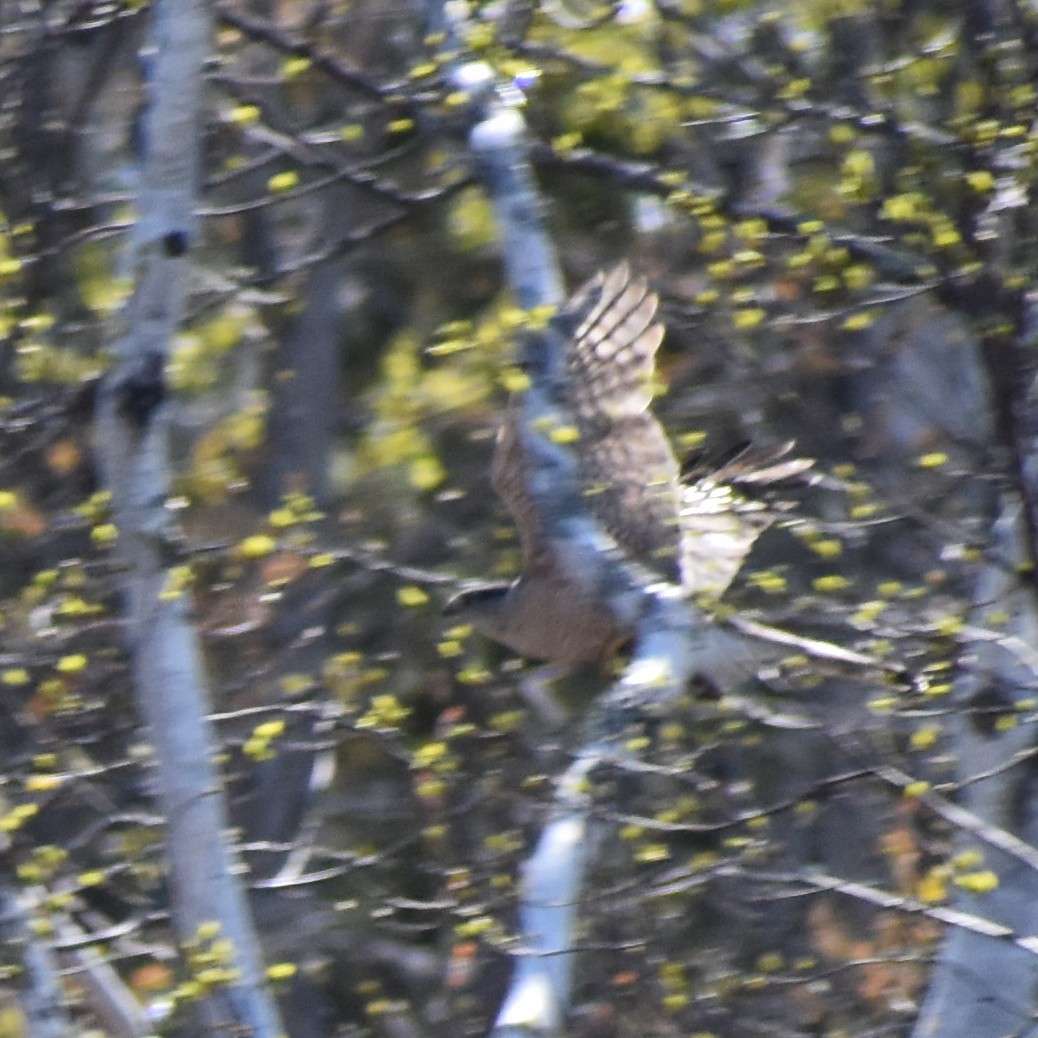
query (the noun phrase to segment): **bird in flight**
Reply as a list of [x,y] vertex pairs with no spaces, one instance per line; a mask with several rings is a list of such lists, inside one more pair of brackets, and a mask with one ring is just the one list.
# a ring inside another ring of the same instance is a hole
[[[802,459],[785,459],[790,443],[766,455],[740,456],[716,470],[695,472],[685,479],[665,432],[651,411],[655,357],[665,331],[657,316],[658,299],[643,280],[621,264],[588,280],[551,320],[552,330],[566,338],[562,404],[572,417],[578,434],[573,444],[580,480],[590,511],[629,561],[638,563],[660,579],[680,584],[691,593],[718,597],[728,587],[758,536],[775,518],[774,510],[740,493],[740,488],[777,482],[803,473],[812,463]],[[617,623],[607,605],[570,580],[545,533],[536,501],[529,489],[530,464],[523,449],[518,409],[512,404],[497,439],[491,469],[492,484],[517,524],[523,561],[522,575],[510,583],[482,583],[464,589],[447,604],[446,613],[472,624],[477,630],[526,657],[566,664],[607,661],[632,634]]]

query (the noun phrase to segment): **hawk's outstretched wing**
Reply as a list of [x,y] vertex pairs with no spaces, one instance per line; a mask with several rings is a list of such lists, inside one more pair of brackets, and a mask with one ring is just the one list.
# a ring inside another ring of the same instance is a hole
[[518,426],[518,408],[512,402],[508,407],[504,422],[497,436],[491,467],[491,482],[496,492],[514,519],[520,538],[524,573],[531,577],[550,577],[556,567],[556,562],[544,535],[540,512],[528,486],[529,466],[520,438]]
[[674,583],[682,580],[682,532],[680,524],[681,492],[678,463],[664,432],[650,410],[656,352],[663,338],[663,326],[656,320],[657,298],[642,278],[632,278],[626,263],[590,280],[553,319],[567,337],[567,401],[580,435],[574,446],[592,513],[629,556]]
[[756,540],[785,506],[771,501],[765,503],[739,492],[744,489],[749,493],[760,487],[769,487],[802,477],[812,466],[811,460],[787,457],[794,446],[791,441],[770,449],[744,448],[721,465],[697,467],[683,474],[682,526],[685,585],[693,591],[719,596],[735,577]]
[[[581,437],[574,445],[582,483],[595,517],[631,557],[648,565],[669,579],[679,581],[678,464],[661,429],[649,411],[655,355],[664,331],[655,320],[657,301],[642,279],[632,279],[625,264],[586,282],[552,320],[555,330],[566,338],[567,407],[571,410]],[[528,466],[517,427],[518,413],[510,408],[497,440],[491,472],[493,486],[517,522],[526,570],[548,577],[556,562],[545,540],[539,512],[527,486]]]
[[[643,279],[633,277],[625,263],[589,280],[553,318],[553,327],[567,339],[565,400],[580,434],[573,446],[591,511],[628,557],[646,566],[664,578],[698,591],[719,595],[728,586],[758,535],[773,519],[769,508],[740,496],[734,484],[774,481],[808,466],[801,462],[776,463],[772,455],[765,466],[739,458],[718,470],[697,476],[686,486],[667,437],[651,411],[655,358],[664,330],[656,316],[658,301]],[[493,485],[518,524],[527,576],[559,577],[554,557],[544,538],[539,512],[527,486],[528,467],[512,408],[499,435],[491,471]]]

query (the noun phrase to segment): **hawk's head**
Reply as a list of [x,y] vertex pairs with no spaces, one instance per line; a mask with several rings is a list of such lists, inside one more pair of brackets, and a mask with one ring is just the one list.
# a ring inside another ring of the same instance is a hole
[[480,631],[493,626],[501,620],[508,607],[508,594],[513,584],[502,582],[473,582],[466,585],[448,600],[443,609],[443,615],[471,623]]

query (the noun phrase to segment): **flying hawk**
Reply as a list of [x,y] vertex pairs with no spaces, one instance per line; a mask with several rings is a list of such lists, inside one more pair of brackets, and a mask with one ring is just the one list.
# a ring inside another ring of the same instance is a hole
[[[667,581],[679,583],[692,592],[719,596],[729,585],[757,537],[774,520],[773,510],[739,493],[739,486],[770,483],[802,473],[811,462],[782,459],[790,444],[755,460],[741,456],[713,472],[700,472],[683,482],[681,469],[665,433],[651,411],[655,357],[665,330],[657,318],[658,298],[623,263],[590,279],[551,320],[555,331],[566,338],[564,404],[580,433],[572,445],[590,511],[627,557]],[[524,572],[511,583],[480,584],[463,590],[448,603],[446,611],[523,656],[562,663],[603,662],[632,634],[618,625],[607,606],[571,582],[543,530],[538,507],[528,488],[529,467],[520,436],[518,410],[511,405],[496,443],[491,472],[492,484],[518,525]]]

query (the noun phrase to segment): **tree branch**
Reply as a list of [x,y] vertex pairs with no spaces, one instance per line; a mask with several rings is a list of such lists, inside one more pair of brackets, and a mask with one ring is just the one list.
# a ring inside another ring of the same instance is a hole
[[[529,488],[537,503],[545,533],[569,578],[637,633],[632,660],[621,680],[603,697],[593,717],[589,739],[557,786],[555,811],[525,869],[518,923],[524,949],[493,1031],[495,1038],[533,1034],[545,1036],[560,1034],[569,1008],[575,925],[581,887],[592,843],[585,784],[598,764],[628,753],[622,746],[632,724],[641,724],[649,710],[681,692],[695,671],[710,672],[747,652],[736,637],[707,622],[679,588],[654,581],[650,574],[624,560],[614,540],[601,529],[587,508],[573,452],[551,439],[550,430],[573,424],[573,418],[557,405],[557,381],[564,376],[564,345],[551,328],[527,334],[522,363],[532,383],[519,402],[524,451],[530,467]],[[555,254],[542,219],[542,209],[527,153],[525,125],[507,90],[498,91],[488,68],[470,64],[455,71],[457,84],[467,90],[479,116],[469,140],[480,176],[493,202],[509,281],[519,305],[526,309],[557,305],[564,296]]]
[[123,555],[129,567],[126,589],[133,672],[138,703],[154,744],[159,795],[166,821],[176,931],[185,946],[217,935],[233,948],[221,980],[207,987],[199,1009],[206,1028],[244,1028],[256,1038],[274,1038],[284,1032],[266,987],[258,944],[225,835],[228,823],[223,787],[213,763],[213,738],[206,718],[207,694],[199,642],[191,623],[190,604],[183,590],[171,589],[172,535],[166,503],[171,479],[168,455],[164,369],[171,341],[183,317],[188,287],[188,255],[195,238],[202,127],[203,67],[209,52],[212,16],[208,0],[159,0],[156,6],[155,44],[135,240],[135,290],[127,313],[127,334],[116,344],[116,361],[99,394],[99,459],[112,500]]

